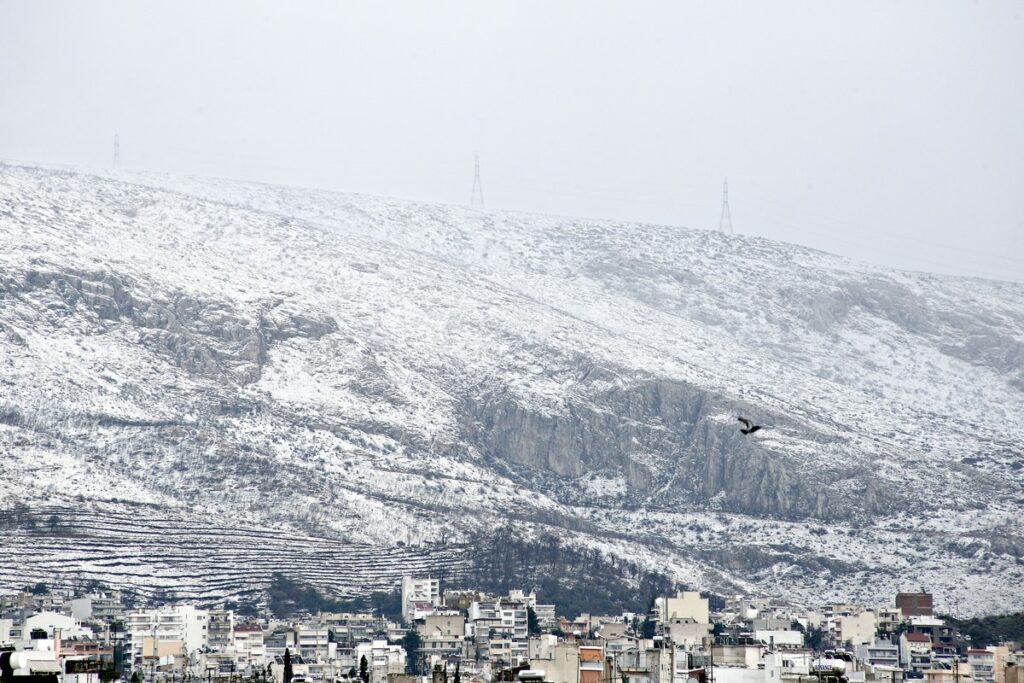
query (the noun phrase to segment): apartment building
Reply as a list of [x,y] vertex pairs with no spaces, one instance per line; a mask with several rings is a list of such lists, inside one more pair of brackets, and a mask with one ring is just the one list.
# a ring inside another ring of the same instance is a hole
[[136,610],[125,614],[125,625],[127,633],[126,654],[130,662],[139,663],[143,656],[157,656],[160,651],[176,650],[176,643],[184,653],[192,652],[208,645],[208,611],[197,609],[194,605],[177,605],[162,607],[150,610]]
[[700,624],[710,624],[709,600],[701,597],[699,592],[689,591],[678,592],[676,597],[658,598],[655,608],[659,620],[663,622],[673,619],[690,619]]
[[402,614],[404,619],[410,623],[422,616],[431,612],[440,605],[440,593],[439,580],[430,578],[416,578],[406,575],[402,580]]
[[232,643],[240,664],[243,668],[249,665],[258,666],[264,665],[267,661],[267,656],[264,644],[264,633],[262,627],[256,624],[238,624],[233,627]]
[[933,616],[934,607],[933,596],[929,593],[923,591],[919,592],[898,593],[895,600],[896,607],[899,608],[903,616],[907,617],[922,616]]
[[354,649],[354,660],[356,664],[354,668],[358,670],[360,661],[365,657],[367,661],[367,669],[370,675],[370,683],[388,683],[388,676],[394,674],[404,674],[406,667],[406,651],[399,645],[391,645],[385,640],[374,640],[368,643],[359,643]]
[[208,630],[207,643],[210,648],[217,650],[225,650],[232,644],[234,623],[234,613],[230,610],[210,610],[208,613]]
[[597,645],[580,645],[579,650],[579,683],[602,683],[604,676],[604,647]]
[[907,632],[900,635],[900,659],[902,667],[923,676],[923,671],[931,668],[932,660],[932,641],[930,635],[916,632]]
[[857,646],[855,651],[859,660],[866,665],[877,668],[882,667],[898,668],[900,664],[899,647],[883,639],[875,639],[871,644],[864,643]]
[[996,678],[996,657],[995,652],[987,649],[967,649],[967,659],[971,669],[972,677],[975,681],[989,681],[994,682]]
[[295,644],[297,652],[308,662],[321,662],[328,659],[329,645],[329,629],[325,626],[318,624],[299,625],[295,630]]

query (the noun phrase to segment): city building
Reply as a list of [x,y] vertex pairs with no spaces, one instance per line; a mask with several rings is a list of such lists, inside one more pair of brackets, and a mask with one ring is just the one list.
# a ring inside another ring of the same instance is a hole
[[882,667],[899,668],[900,662],[899,647],[884,639],[875,639],[871,644],[863,643],[856,646],[856,652],[858,659],[864,664],[876,668]]
[[181,656],[207,646],[208,624],[208,611],[198,609],[193,605],[184,604],[128,612],[125,616],[125,625],[127,633],[126,658],[134,665],[139,665],[143,657],[157,658],[177,655]]
[[656,611],[659,620],[663,622],[673,619],[690,619],[700,624],[710,624],[709,600],[701,597],[699,592],[684,591],[678,593],[676,597],[659,598],[656,602]]
[[430,578],[416,578],[409,576],[404,576],[402,580],[402,615],[406,622],[411,623],[421,616],[431,612],[440,605],[440,593],[439,580]]
[[229,610],[210,610],[208,613],[208,620],[207,643],[208,647],[217,650],[223,650],[232,644],[233,637],[234,617],[233,611]]
[[406,651],[399,645],[391,645],[385,640],[374,640],[368,643],[360,643],[354,649],[355,668],[359,670],[359,664],[364,656],[367,661],[367,670],[370,676],[370,683],[388,683],[388,676],[392,674],[404,674],[406,669]]
[[427,615],[415,622],[415,628],[421,637],[420,654],[429,666],[420,668],[426,670],[430,668],[438,661],[461,658],[466,652],[466,617],[456,610],[446,610]]
[[232,644],[239,661],[241,667],[254,666],[263,666],[267,661],[267,656],[264,644],[264,633],[262,627],[256,624],[238,624],[233,627],[232,638]]
[[996,679],[996,653],[987,649],[972,649],[967,649],[967,660],[971,670],[973,679],[977,681],[989,681],[994,682]]
[[670,618],[661,620],[660,624],[662,633],[666,639],[678,646],[696,646],[702,644],[711,632],[712,628],[710,623],[703,623],[688,617],[679,618],[675,616]]
[[918,592],[898,593],[896,597],[895,604],[904,617],[923,616],[932,616],[934,607],[932,594],[922,591]]
[[923,675],[923,671],[931,668],[932,660],[932,641],[930,635],[916,632],[906,632],[901,634],[899,647],[901,665],[904,669]]
[[47,637],[52,638],[58,635],[62,638],[83,638],[90,639],[94,637],[93,630],[83,626],[77,619],[72,616],[50,611],[43,611],[25,619],[23,623],[22,634],[22,639],[27,640],[32,632],[39,630],[43,631]]
[[[771,649],[780,648],[790,649],[795,648],[802,648],[804,645],[804,633],[800,631],[788,629],[780,630],[765,630],[754,630],[754,638],[766,645]],[[697,641],[695,644],[699,645],[703,641]]]
[[830,639],[834,646],[854,648],[859,645],[874,642],[877,630],[877,623],[874,612],[870,610],[865,610],[857,613],[842,615],[828,620],[828,627]]
[[71,615],[83,623],[109,623],[121,620],[124,612],[119,594],[98,594],[72,599],[69,603]]
[[529,648],[529,670],[543,674],[543,680],[547,683],[580,683],[580,676],[581,668],[579,643],[574,641],[561,641],[554,635],[546,634],[530,639]]
[[533,608],[540,628],[545,629],[549,629],[553,628],[557,625],[556,608],[555,604],[535,604]]

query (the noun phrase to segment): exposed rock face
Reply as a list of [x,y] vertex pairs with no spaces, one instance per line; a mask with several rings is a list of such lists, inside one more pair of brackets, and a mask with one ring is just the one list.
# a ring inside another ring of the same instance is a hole
[[293,304],[275,306],[260,318],[260,328],[266,338],[272,341],[281,341],[297,337],[312,339],[319,339],[338,330],[338,326],[334,319],[327,316],[314,317],[313,313],[301,311]]
[[[564,482],[551,490],[566,502],[573,502],[573,480],[591,471],[610,470],[622,473],[628,486],[627,500],[634,504],[663,505],[698,505],[715,498],[718,510],[786,518],[816,517],[826,519],[890,511],[895,501],[888,486],[874,482],[871,473],[857,468],[813,472],[800,477],[790,457],[761,449],[758,440],[740,435],[734,415],[754,415],[752,407],[681,382],[650,379],[611,389],[593,390],[584,383],[573,392],[578,398],[558,412],[541,411],[525,406],[507,390],[466,399],[462,404],[465,438],[487,456],[557,476]],[[761,413],[757,419],[777,425],[785,423],[785,417]],[[829,484],[836,479],[848,480],[842,491]]]
[[266,359],[269,343],[298,337],[318,339],[337,330],[337,324],[331,317],[300,310],[294,303],[278,300],[267,305],[268,312],[253,316],[241,313],[230,302],[209,298],[201,298],[178,291],[165,294],[140,292],[139,284],[105,271],[53,270],[32,270],[27,273],[22,283],[12,282],[0,283],[0,296],[26,295],[41,289],[53,296],[47,308],[52,315],[71,316],[80,306],[95,315],[99,327],[106,329],[123,318],[138,331],[139,342],[170,358],[175,365],[193,374],[211,376],[246,384],[257,381]]

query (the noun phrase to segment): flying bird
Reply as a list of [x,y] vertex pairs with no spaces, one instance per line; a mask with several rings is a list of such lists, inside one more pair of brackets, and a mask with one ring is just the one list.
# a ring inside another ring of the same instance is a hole
[[740,430],[742,434],[747,435],[754,433],[762,428],[760,425],[754,425],[749,419],[742,417],[738,417],[738,421],[742,423],[745,426]]

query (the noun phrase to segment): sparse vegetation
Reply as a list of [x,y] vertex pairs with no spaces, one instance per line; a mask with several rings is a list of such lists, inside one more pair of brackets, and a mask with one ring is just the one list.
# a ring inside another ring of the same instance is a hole
[[979,618],[973,618],[961,621],[949,616],[941,617],[949,623],[957,627],[963,635],[970,637],[973,646],[980,647],[998,644],[1005,641],[1024,641],[1024,612],[1017,612],[1008,614],[990,615]]

